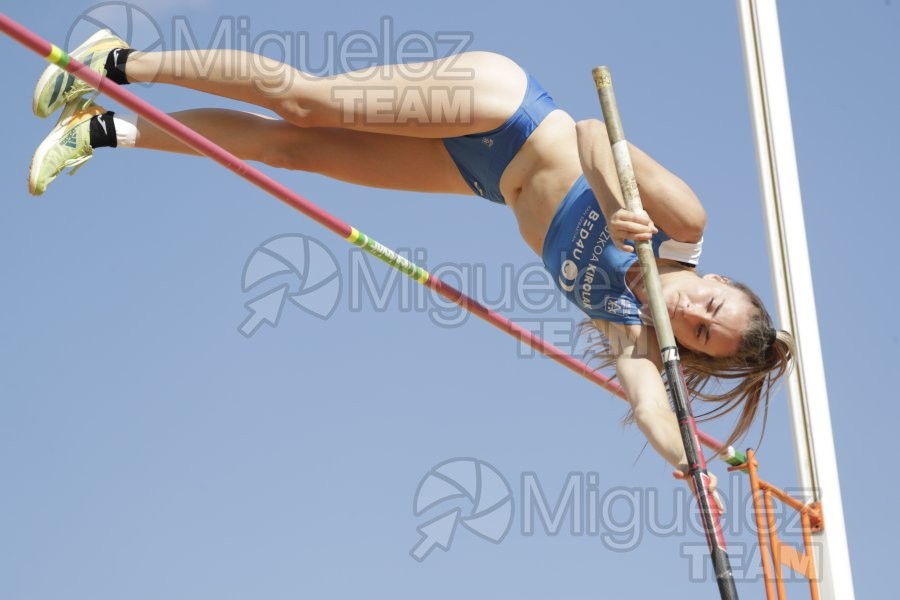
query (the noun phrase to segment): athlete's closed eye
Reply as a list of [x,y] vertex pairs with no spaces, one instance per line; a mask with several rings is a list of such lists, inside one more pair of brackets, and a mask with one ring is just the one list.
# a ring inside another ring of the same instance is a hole
[[704,343],[709,343],[710,339],[711,330],[709,325],[704,325],[700,324],[702,325],[698,325],[696,332],[696,336],[698,340],[702,340]]
[[[700,325],[697,327],[696,336],[699,339],[703,339],[704,342],[708,344],[710,340],[711,330],[709,325]],[[715,299],[711,297],[706,306],[707,312],[712,312],[710,319],[714,319],[724,304],[724,300],[722,301],[714,308]]]

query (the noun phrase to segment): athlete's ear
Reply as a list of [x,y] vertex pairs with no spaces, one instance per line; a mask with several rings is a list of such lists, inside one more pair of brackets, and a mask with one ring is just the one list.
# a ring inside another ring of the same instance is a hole
[[703,276],[703,278],[719,282],[725,284],[731,284],[731,279],[725,276],[713,273],[710,273]]

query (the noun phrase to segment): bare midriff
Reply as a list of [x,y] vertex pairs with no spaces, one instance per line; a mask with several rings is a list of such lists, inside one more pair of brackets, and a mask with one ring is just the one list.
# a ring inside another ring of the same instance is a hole
[[500,180],[501,193],[516,217],[521,235],[531,249],[540,257],[548,228],[562,200],[582,171],[578,155],[575,122],[568,114],[561,110],[556,110],[548,115],[529,137],[507,167]]

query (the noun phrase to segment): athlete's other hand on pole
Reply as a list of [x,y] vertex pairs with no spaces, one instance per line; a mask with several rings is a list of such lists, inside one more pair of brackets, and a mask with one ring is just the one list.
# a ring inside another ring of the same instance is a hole
[[[721,513],[725,513],[725,506],[717,490],[718,479],[713,473],[707,472],[707,475],[709,479],[709,490],[715,503]],[[673,476],[677,479],[683,480],[687,482],[692,492],[696,495],[693,479],[687,474],[679,470],[673,471]]]
[[635,242],[650,240],[658,230],[648,215],[645,211],[635,212],[625,209],[619,209],[613,213],[608,224],[610,235],[616,247],[626,252],[634,252],[634,247],[625,241],[629,240]]

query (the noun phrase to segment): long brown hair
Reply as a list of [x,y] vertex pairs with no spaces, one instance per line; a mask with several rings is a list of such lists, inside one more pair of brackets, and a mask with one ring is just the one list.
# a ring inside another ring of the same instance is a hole
[[[733,444],[750,429],[762,406],[764,432],[770,398],[775,384],[790,368],[795,349],[793,337],[787,332],[773,329],[771,318],[759,296],[744,284],[727,279],[728,284],[743,292],[750,302],[753,311],[736,353],[727,357],[714,357],[690,350],[679,344],[679,349],[686,385],[692,397],[716,404],[714,408],[697,416],[697,421],[705,421],[726,415],[736,410],[740,411],[734,429],[725,442],[725,447]],[[601,335],[600,343],[589,347],[587,352],[600,361],[600,368],[614,366],[616,358],[610,351],[608,340]]]

